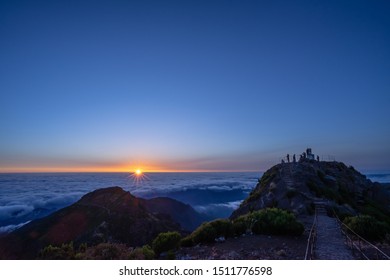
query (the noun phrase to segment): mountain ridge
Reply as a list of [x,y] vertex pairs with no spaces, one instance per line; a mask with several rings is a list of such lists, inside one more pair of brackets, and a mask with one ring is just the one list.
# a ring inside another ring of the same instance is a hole
[[[130,246],[141,246],[150,242],[161,232],[172,231],[188,232],[205,220],[190,206],[175,200],[166,198],[157,198],[150,200],[138,198],[119,187],[110,187],[96,190],[86,194],[77,202],[67,207],[61,209],[43,218],[35,220],[0,239],[0,257],[10,259],[22,258],[26,259],[35,258],[40,249],[48,245],[59,245],[71,242],[78,244],[84,243],[95,244],[105,242],[124,243]],[[153,206],[154,201],[159,203]]]

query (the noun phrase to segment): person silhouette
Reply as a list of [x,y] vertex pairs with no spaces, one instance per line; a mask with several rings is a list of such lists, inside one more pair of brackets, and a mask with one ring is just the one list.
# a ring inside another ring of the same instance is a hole
[[289,164],[290,162],[290,156],[291,155],[287,154],[287,160]]
[[296,163],[296,155],[294,153],[293,158],[293,162]]

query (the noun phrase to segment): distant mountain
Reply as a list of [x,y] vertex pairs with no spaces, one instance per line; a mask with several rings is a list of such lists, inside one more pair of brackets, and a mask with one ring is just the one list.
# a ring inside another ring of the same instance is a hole
[[309,215],[313,213],[314,209],[314,201],[320,199],[326,199],[335,209],[346,214],[353,215],[360,213],[365,213],[381,217],[385,217],[390,210],[390,194],[387,188],[380,184],[372,182],[352,167],[347,167],[344,163],[338,162],[324,162],[305,159],[299,162],[277,164],[265,172],[252,192],[232,214],[231,218],[236,218],[249,212],[269,207],[275,207],[291,211],[297,215]]
[[72,205],[55,212],[48,216],[30,223],[0,239],[0,258],[9,259],[28,259],[35,258],[40,249],[48,245],[59,245],[70,242],[77,244],[85,243],[96,244],[103,242],[125,243],[130,246],[138,246],[146,244],[152,240],[161,232],[191,230],[200,224],[205,219],[190,206],[169,198],[157,198],[149,200],[138,198],[118,187],[111,187],[93,191],[85,195],[78,201]]
[[171,198],[163,197],[158,197],[148,200],[144,200],[145,206],[148,211],[152,213],[159,214],[165,214],[171,217],[174,221],[179,223],[183,229],[187,231],[191,231],[195,229],[202,223],[210,219],[207,215],[201,214],[196,211],[189,205],[183,203]]

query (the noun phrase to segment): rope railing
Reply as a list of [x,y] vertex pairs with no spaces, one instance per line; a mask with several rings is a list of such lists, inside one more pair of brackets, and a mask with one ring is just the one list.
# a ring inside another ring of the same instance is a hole
[[[341,230],[347,241],[348,244],[351,248],[353,252],[355,248],[359,252],[363,258],[369,260],[370,258],[367,253],[363,252],[363,246],[361,245],[365,245],[374,250],[375,250],[375,253],[376,259],[386,259],[390,260],[390,256],[388,256],[388,255],[373,244],[365,239],[341,221],[335,212],[334,209],[332,209],[335,216],[340,226]],[[347,228],[348,232],[344,230]],[[357,245],[355,241],[359,242],[358,243]],[[352,237],[349,235],[353,234],[352,235]],[[352,238],[355,237],[355,240]]]
[[316,239],[317,218],[317,210],[315,210],[315,213],[313,223],[311,229],[309,233],[305,255],[305,260],[312,260],[314,257],[314,247]]

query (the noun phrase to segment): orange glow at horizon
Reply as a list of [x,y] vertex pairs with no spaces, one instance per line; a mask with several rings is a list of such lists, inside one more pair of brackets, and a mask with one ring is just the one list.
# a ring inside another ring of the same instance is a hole
[[[77,168],[71,167],[26,167],[4,168],[0,167],[0,173],[112,173],[129,173],[129,168],[101,167],[102,168],[90,167],[81,167]],[[228,170],[220,169],[216,170],[202,169],[168,169],[163,168],[159,169],[144,169],[141,174],[145,173],[167,173],[204,172],[234,172],[257,171],[255,170]]]
[[0,166],[0,173],[74,173],[89,173],[101,173],[108,172],[129,173],[129,170],[134,170],[132,173],[139,176],[145,173],[149,173],[190,172],[217,172],[254,171],[252,170],[237,170],[211,169],[179,169],[175,166],[170,166],[158,165],[143,163],[141,164],[133,165],[125,164],[121,165],[101,166],[33,166]]

